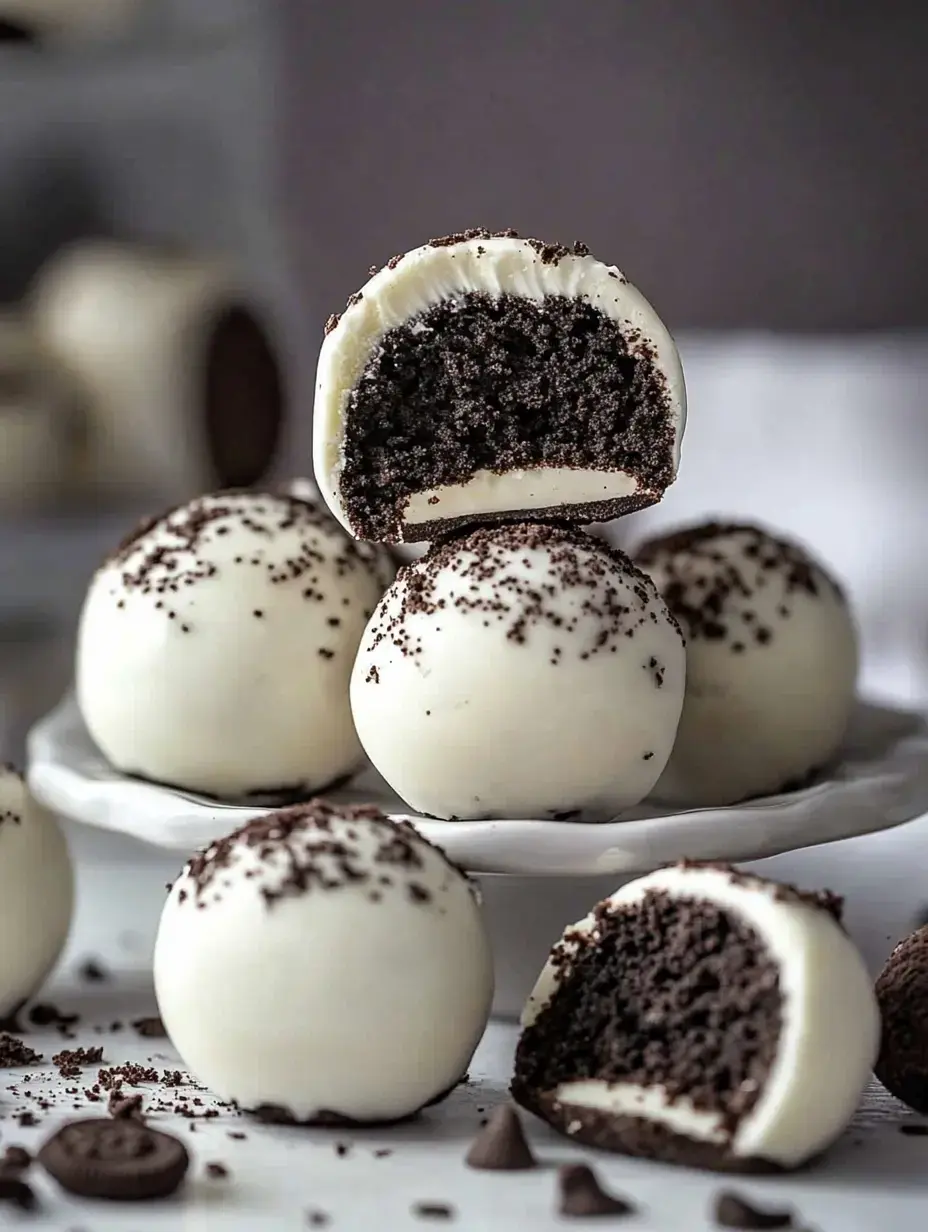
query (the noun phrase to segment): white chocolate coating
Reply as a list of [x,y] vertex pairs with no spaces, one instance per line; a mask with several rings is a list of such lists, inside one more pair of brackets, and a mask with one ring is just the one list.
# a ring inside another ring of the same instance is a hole
[[[312,826],[257,846],[239,838],[209,886],[199,893],[190,866],[177,880],[164,907],[154,954],[154,973],[159,1010],[172,1041],[193,1073],[222,1097],[253,1111],[262,1104],[281,1105],[297,1120],[312,1120],[327,1112],[363,1122],[393,1120],[413,1114],[461,1080],[487,1022],[493,991],[492,958],[480,908],[469,882],[437,850],[413,833],[383,820],[348,819],[334,815],[324,828]],[[303,892],[286,889],[275,898],[294,864],[312,869]]]
[[853,705],[858,665],[857,637],[847,601],[822,566],[803,549],[751,527],[722,527],[691,544],[655,541],[636,554],[640,567],[649,573],[679,619],[687,638],[687,680],[686,697],[673,754],[655,790],[655,798],[674,805],[705,806],[722,805],[778,791],[828,764],[840,748]]
[[92,581],[80,621],[77,656],[77,698],[87,726],[101,750],[119,769],[192,790],[228,797],[287,788],[320,788],[355,769],[362,757],[349,709],[348,680],[362,631],[388,580],[384,554],[350,540],[325,512],[306,501],[288,496],[239,493],[203,497],[166,515],[103,566]]
[[0,767],[0,1018],[9,1014],[22,1002],[36,993],[63,950],[71,922],[73,903],[73,875],[70,854],[56,819],[35,802],[19,773],[8,767]]
[[[592,1080],[562,1084],[555,1094],[565,1104],[646,1118],[694,1139],[724,1145],[735,1156],[764,1159],[791,1168],[818,1154],[835,1140],[854,1114],[877,1054],[880,1025],[876,1000],[865,964],[856,948],[833,917],[821,907],[778,895],[778,884],[708,866],[665,868],[624,886],[606,901],[617,908],[640,903],[650,890],[709,901],[753,928],[778,966],[783,1018],[776,1059],[761,1096],[731,1134],[720,1117],[695,1108],[687,1098],[669,1100],[662,1088]],[[564,968],[547,963],[524,1009],[523,1027],[535,1021],[569,970],[569,960]],[[565,931],[565,936],[596,936],[597,920],[593,914]]]
[[[323,343],[318,364],[314,413],[314,469],[321,493],[336,518],[351,532],[350,520],[341,495],[339,481],[344,455],[345,418],[349,397],[384,336],[391,330],[440,303],[477,290],[495,296],[510,294],[539,302],[550,295],[584,298],[607,317],[636,333],[652,354],[655,366],[666,379],[670,411],[676,430],[673,452],[673,471],[678,465],[686,412],[685,381],[674,341],[650,304],[615,266],[608,266],[588,255],[567,254],[555,262],[544,257],[528,238],[497,237],[465,239],[441,246],[423,245],[377,272],[353,299]],[[404,523],[411,526],[441,518],[471,517],[476,522],[485,514],[556,507],[630,496],[638,490],[638,478],[623,472],[593,472],[541,466],[502,474],[478,472],[468,482],[414,494],[404,512]]]
[[442,818],[550,818],[562,812],[582,820],[602,821],[639,802],[653,786],[671,750],[683,698],[685,663],[682,636],[653,587],[623,556],[583,533],[522,524],[474,532],[406,566],[383,598],[364,635],[351,680],[351,701],[359,737],[374,766],[413,809]]
[[30,299],[35,327],[50,353],[72,374],[86,404],[88,419],[85,482],[113,494],[146,492],[161,501],[183,501],[215,486],[231,486],[228,477],[217,474],[206,415],[206,368],[216,326],[226,312],[246,306],[258,326],[263,315],[234,270],[222,260],[151,251],[112,242],[96,241],[67,246],[42,268]]

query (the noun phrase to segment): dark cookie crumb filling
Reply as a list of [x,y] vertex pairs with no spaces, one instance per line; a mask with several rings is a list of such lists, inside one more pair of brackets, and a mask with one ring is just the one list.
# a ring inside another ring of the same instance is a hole
[[[672,480],[675,432],[666,380],[647,341],[582,299],[552,295],[539,302],[507,293],[495,297],[477,290],[443,302],[386,333],[349,398],[345,413],[345,454],[339,482],[352,527],[361,538],[392,543],[403,537],[402,518],[408,498],[418,491],[467,481],[478,470],[500,473],[529,467],[556,466],[627,472],[656,500]],[[623,501],[606,502],[622,513]]]
[[[783,600],[776,613],[782,621],[790,619],[790,600],[798,593],[818,599],[827,593],[843,601],[843,593],[838,583],[796,544],[753,525],[711,521],[648,540],[635,552],[635,561],[648,571],[657,566],[661,571],[660,589],[664,599],[692,640],[728,641],[734,653],[743,653],[747,647],[766,647],[774,641],[775,631],[761,622],[749,600],[776,578],[781,587]],[[721,550],[717,541],[735,536],[741,542],[744,560],[740,563]]]
[[[518,644],[526,644],[537,626],[558,630],[563,642],[553,650],[552,666],[571,656],[584,660],[614,652],[643,626],[668,619],[649,579],[621,552],[573,527],[556,524],[521,522],[501,527],[483,527],[440,541],[423,557],[402,568],[398,574],[400,609],[396,615],[381,607],[371,623],[365,645],[369,653],[387,641],[405,657],[418,657],[426,647],[409,623],[409,618],[421,615],[436,617],[449,605],[486,623],[502,623],[506,638]],[[548,576],[540,580],[520,575],[512,563],[519,553],[543,549],[547,554]],[[649,655],[641,664],[658,690],[663,684],[662,666]],[[577,614],[565,620],[563,602],[565,591],[578,595]],[[379,683],[380,668],[373,665],[367,681]],[[453,598],[448,599],[448,573],[455,575]],[[629,603],[629,589],[638,603]]]
[[[729,1134],[756,1104],[776,1055],[782,1020],[782,998],[777,967],[754,930],[708,901],[653,890],[638,904],[617,909],[605,903],[598,910],[594,937],[578,937],[579,949],[572,955],[570,933],[560,953],[566,975],[548,1004],[523,1034],[517,1052],[513,1092],[520,1102],[550,1119],[559,1113],[554,1093],[559,1084],[589,1079],[664,1088],[669,1099],[686,1098],[700,1111],[720,1113]],[[591,1122],[616,1121],[601,1114],[587,1118]],[[585,1117],[583,1110],[571,1109],[570,1118]]]

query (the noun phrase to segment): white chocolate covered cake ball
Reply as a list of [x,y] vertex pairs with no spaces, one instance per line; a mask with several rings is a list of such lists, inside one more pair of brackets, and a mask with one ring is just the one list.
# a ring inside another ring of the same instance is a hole
[[85,722],[100,749],[119,770],[190,790],[230,798],[258,795],[306,795],[351,773],[362,759],[349,708],[348,681],[361,633],[393,571],[383,551],[352,541],[327,513],[307,501],[289,495],[234,492],[201,497],[139,528],[95,574],[80,621],[77,656],[77,697]]
[[840,901],[828,893],[809,894],[723,866],[691,863],[664,869],[627,884],[563,934],[525,1007],[512,1091],[519,1102],[577,1142],[632,1155],[721,1170],[763,1171],[797,1168],[832,1144],[854,1114],[876,1056],[880,1033],[879,1012],[865,964],[840,924]]
[[622,553],[572,527],[518,523],[471,531],[433,546],[425,556],[403,567],[381,601],[363,637],[351,682],[351,702],[360,740],[375,767],[412,809],[444,819],[537,818],[602,821],[637,803],[651,790],[671,751],[684,693],[685,657],[682,633],[650,581]]
[[343,314],[330,318],[319,359],[314,412],[314,466],[320,489],[333,514],[360,539],[384,542],[428,541],[458,525],[543,516],[584,523],[606,520],[657,502],[676,475],[685,420],[685,387],[676,345],[652,306],[616,267],[596,260],[582,243],[570,247],[478,228],[430,242],[391,260],[351,297]]
[[674,751],[653,794],[666,803],[696,806],[723,805],[792,788],[829,764],[839,750],[852,711],[858,665],[857,637],[846,596],[827,570],[800,546],[754,526],[710,522],[650,540],[635,553],[636,563],[651,576],[688,638],[686,696]]
[[0,766],[0,1019],[12,1016],[19,1005],[38,991],[63,949],[71,922],[73,903],[73,877],[70,855],[56,819],[35,801],[20,775],[9,766]]
[[165,904],[155,948],[154,973],[159,1010],[172,1041],[191,1071],[222,1097],[267,1120],[321,1124],[380,1123],[404,1119],[444,1097],[462,1079],[487,1022],[493,991],[491,952],[475,890],[464,874],[409,826],[392,822],[372,807],[336,808],[318,800],[258,818],[194,856],[176,881]]

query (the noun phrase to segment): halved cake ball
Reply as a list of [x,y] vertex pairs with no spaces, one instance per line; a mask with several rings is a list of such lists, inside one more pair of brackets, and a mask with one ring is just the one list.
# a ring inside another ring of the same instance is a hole
[[798,544],[752,525],[708,522],[652,539],[637,550],[636,563],[650,575],[688,638],[686,697],[673,754],[653,794],[669,804],[699,806],[724,805],[793,788],[830,763],[841,746],[853,706],[858,665],[857,637],[846,595],[822,564]]
[[535,522],[475,529],[433,546],[425,556],[403,567],[381,601],[363,637],[351,680],[351,703],[359,737],[374,766],[412,808],[439,818],[543,818],[601,821],[638,802],[651,790],[671,751],[683,699],[685,656],[682,634],[650,581],[620,552],[576,529]]
[[172,1041],[193,1073],[222,1097],[267,1120],[325,1124],[388,1122],[406,1118],[444,1097],[462,1079],[487,1022],[493,991],[492,955],[475,889],[463,874],[409,826],[392,822],[373,808],[339,808],[318,800],[258,818],[194,856],[176,881],[165,904],[155,947],[154,972],[159,1010]]
[[527,1003],[516,1057],[513,1094],[521,1104],[576,1141],[618,1152],[720,1170],[755,1171],[795,1168],[824,1150],[844,1129],[868,1080],[879,1042],[879,1013],[865,964],[840,924],[840,902],[828,893],[809,894],[723,866],[693,863],[666,868],[628,884],[563,934]]
[[358,538],[387,542],[427,540],[454,525],[546,515],[589,524],[656,503],[676,474],[685,417],[684,379],[674,342],[650,304],[616,267],[598,262],[581,243],[567,247],[476,229],[436,240],[392,260],[351,298],[343,315],[330,318],[318,368],[314,418],[316,478],[334,515]]
[[71,922],[73,902],[73,872],[67,845],[55,818],[35,801],[21,776],[10,766],[0,766],[0,1020],[12,1016],[19,1005],[37,991],[63,950]]
[[362,631],[393,571],[384,551],[354,542],[323,509],[291,495],[230,492],[201,497],[143,526],[106,561],[92,581],[81,618],[77,654],[77,697],[88,730],[111,763],[122,771],[186,789],[229,798],[259,795],[305,796],[351,773],[363,758],[349,711],[348,680]]

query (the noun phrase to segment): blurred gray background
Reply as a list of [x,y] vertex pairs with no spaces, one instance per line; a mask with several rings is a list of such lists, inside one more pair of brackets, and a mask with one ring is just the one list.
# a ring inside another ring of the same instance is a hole
[[460,0],[341,0],[336,4],[291,0],[285,6],[284,171],[295,249],[314,327],[363,280],[367,267],[428,237],[471,225],[504,226],[560,240],[581,238],[637,281],[674,327],[855,330],[928,324],[928,4],[923,0]]

